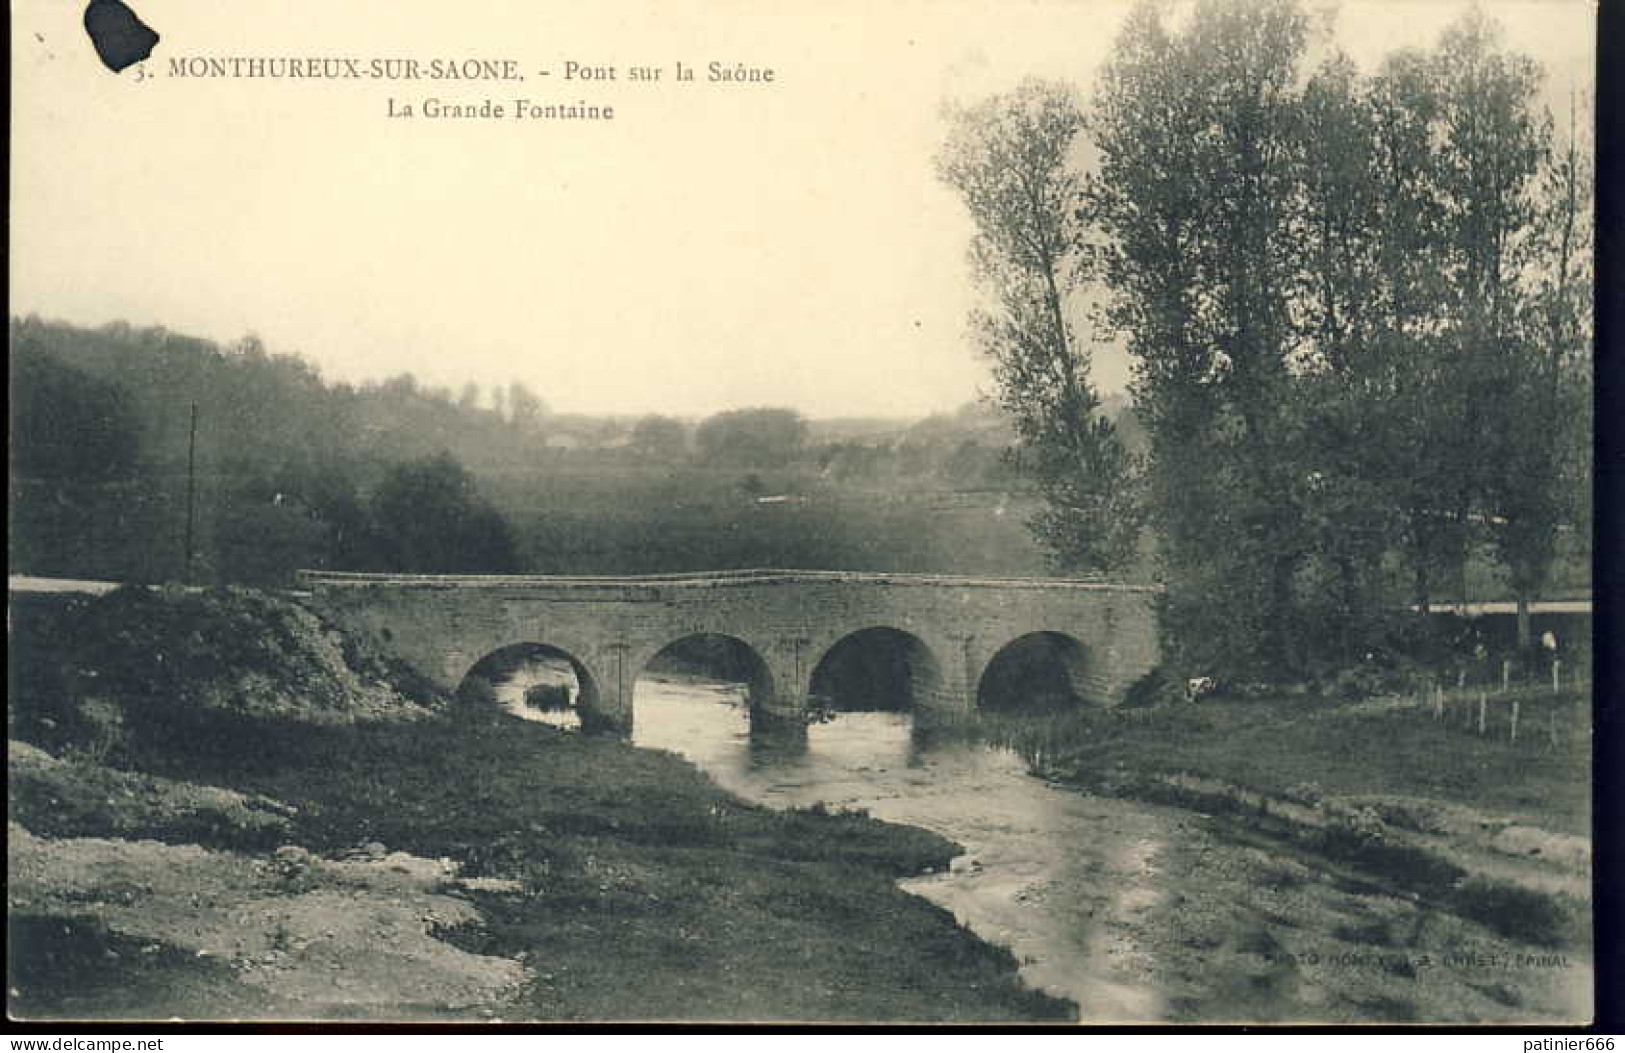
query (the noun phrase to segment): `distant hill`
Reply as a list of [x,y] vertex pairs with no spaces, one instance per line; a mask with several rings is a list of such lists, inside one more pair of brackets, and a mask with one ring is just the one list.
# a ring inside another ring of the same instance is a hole
[[[563,414],[517,383],[490,390],[425,387],[409,374],[361,384],[331,383],[299,355],[271,352],[253,337],[225,345],[168,331],[115,323],[94,329],[30,317],[8,323],[12,393],[9,560],[16,572],[113,580],[164,581],[188,577],[187,537],[195,553],[189,576],[202,583],[286,584],[297,567],[379,568],[378,530],[398,525],[379,521],[386,481],[412,466],[414,484],[488,493],[514,527],[522,569],[614,571],[624,566],[733,566],[764,558],[780,564],[952,572],[1015,571],[1036,565],[1018,516],[1006,516],[1006,495],[1026,488],[1004,456],[1012,434],[995,409],[974,403],[920,420],[852,417],[807,421],[798,443],[768,464],[709,457],[691,439],[706,423],[672,420],[639,440],[639,427],[655,416]],[[840,504],[805,511],[797,525],[756,514],[756,495],[814,495]],[[196,410],[195,474],[188,475],[193,406]],[[943,505],[940,494],[992,495]],[[478,498],[447,493],[451,506]],[[188,527],[188,493],[197,513]]]

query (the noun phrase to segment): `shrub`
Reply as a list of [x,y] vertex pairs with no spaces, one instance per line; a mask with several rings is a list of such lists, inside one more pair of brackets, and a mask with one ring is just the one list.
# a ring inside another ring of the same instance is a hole
[[1185,693],[1179,681],[1159,666],[1135,681],[1126,692],[1122,709],[1141,709],[1177,703],[1184,700]]
[[1402,656],[1375,652],[1367,655],[1359,662],[1341,667],[1321,676],[1320,691],[1326,697],[1343,701],[1355,701],[1382,695],[1409,694],[1420,690],[1427,679],[1413,661]]

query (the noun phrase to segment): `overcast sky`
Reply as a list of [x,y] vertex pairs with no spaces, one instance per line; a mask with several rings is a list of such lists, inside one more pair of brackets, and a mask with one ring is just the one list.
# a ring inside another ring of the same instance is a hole
[[[916,415],[957,406],[987,386],[987,371],[966,340],[968,218],[931,172],[946,98],[974,99],[1035,74],[1090,85],[1127,5],[1056,0],[578,3],[499,2],[130,0],[162,39],[149,62],[115,76],[100,65],[78,21],[84,5],[57,0],[14,2],[11,311],[96,325],[116,319],[229,341],[256,332],[273,350],[303,353],[330,379],[369,380],[409,370],[429,384],[523,380],[557,411],[702,414],[738,405],[791,405],[813,415]],[[518,59],[527,81],[497,85],[169,78],[170,57],[236,55]],[[1547,65],[1552,100],[1591,88],[1593,6],[1585,0],[1486,3],[1514,44]],[[1343,4],[1339,40],[1367,67],[1392,46],[1430,43],[1463,6],[1451,0]],[[389,120],[386,101],[514,99],[615,105],[618,119],[605,123]],[[560,80],[565,60],[596,64],[700,67],[697,84],[570,86]],[[703,84],[710,60],[774,67],[772,87]],[[1127,365],[1109,352],[1095,364],[1102,388],[1120,389]]]

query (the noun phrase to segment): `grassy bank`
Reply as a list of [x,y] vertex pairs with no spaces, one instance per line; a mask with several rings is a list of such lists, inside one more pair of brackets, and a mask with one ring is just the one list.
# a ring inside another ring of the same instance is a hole
[[[1067,1020],[1074,1007],[1020,986],[1010,954],[976,939],[944,911],[896,889],[895,878],[945,866],[957,848],[937,836],[858,815],[769,811],[732,799],[680,758],[548,728],[481,709],[436,707],[403,698],[398,720],[377,706],[384,665],[347,647],[322,651],[361,677],[371,706],[352,720],[310,723],[268,703],[247,712],[230,704],[234,671],[209,645],[203,599],[153,596],[119,600],[143,619],[139,648],[107,648],[124,665],[143,652],[201,664],[179,677],[107,665],[81,630],[108,610],[79,600],[35,615],[14,662],[12,732],[54,752],[14,748],[13,797],[11,1011],[19,1016],[458,1017],[546,1020]],[[84,684],[147,684],[191,683],[207,703],[178,724],[172,700],[157,706],[163,734],[142,733],[149,699],[102,689],[86,718]],[[273,612],[285,654],[304,654],[299,618]],[[267,615],[260,601],[211,597],[243,617]],[[266,698],[265,672],[282,663],[258,654],[252,681]],[[102,729],[99,743],[66,740],[64,727]],[[187,627],[182,639],[153,642],[152,626]],[[450,974],[465,996],[440,999]],[[299,662],[302,677],[317,676],[322,664]]]
[[[1504,732],[1480,737],[1465,726],[1459,709],[1446,721],[1435,720],[1426,706],[1333,702],[1310,695],[1204,699],[1196,704],[1148,710],[1093,710],[1028,721],[1002,720],[984,732],[1024,753],[1044,774],[1086,787],[1105,788],[1139,776],[1184,775],[1210,779],[1285,798],[1403,796],[1456,804],[1568,834],[1590,833],[1590,768],[1589,707],[1577,696],[1567,694],[1524,706],[1525,736],[1516,744],[1509,743]],[[1555,747],[1546,734],[1548,709],[1559,714],[1559,737]]]
[[[1585,1021],[1593,1010],[1589,727],[1572,720],[1552,744],[1540,701],[1522,698],[1541,735],[1520,735],[1515,745],[1493,716],[1481,738],[1462,698],[1445,720],[1400,698],[1337,702],[1299,694],[1252,698],[1213,698],[1151,710],[1081,711],[1043,718],[980,720],[973,732],[1014,746],[1039,775],[1089,794],[1154,805],[1179,832],[1166,838],[1150,882],[1158,906],[1125,924],[1130,940],[1151,963],[1169,1020],[1480,1022]],[[1546,698],[1550,712],[1574,714],[1579,698]]]
[[248,771],[202,758],[169,773],[257,792],[299,807],[301,842],[330,855],[370,840],[426,857],[458,860],[474,876],[517,880],[523,891],[474,894],[485,918],[484,929],[463,937],[471,950],[528,961],[537,977],[514,1011],[533,1019],[1050,1019],[1066,1008],[1018,988],[1009,955],[975,940],[940,910],[894,889],[895,877],[944,866],[955,849],[935,836],[854,816],[779,813],[742,805],[679,759],[506,718],[469,719],[284,738]]
[[1590,707],[1571,693],[1520,699],[1531,732],[1515,744],[1493,720],[1481,736],[1464,697],[1442,715],[1402,698],[1333,703],[1310,695],[1216,699],[1152,710],[1086,711],[1027,721],[1001,720],[980,731],[1023,752],[1038,774],[1087,791],[1182,807],[1213,818],[1239,843],[1279,846],[1317,859],[1318,865],[1475,921],[1513,940],[1544,947],[1590,946]]

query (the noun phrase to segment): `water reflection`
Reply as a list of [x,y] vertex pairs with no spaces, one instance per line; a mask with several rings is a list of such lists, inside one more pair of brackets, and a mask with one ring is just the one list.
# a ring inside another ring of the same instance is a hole
[[751,799],[781,807],[804,806],[820,801],[829,804],[855,803],[872,791],[871,780],[891,771],[918,768],[925,764],[925,736],[916,732],[909,714],[893,712],[840,713],[827,721],[804,727],[773,727],[759,715],[753,721],[740,686],[693,678],[646,677],[638,682],[633,740],[637,746],[674,751],[695,763],[727,789]]

